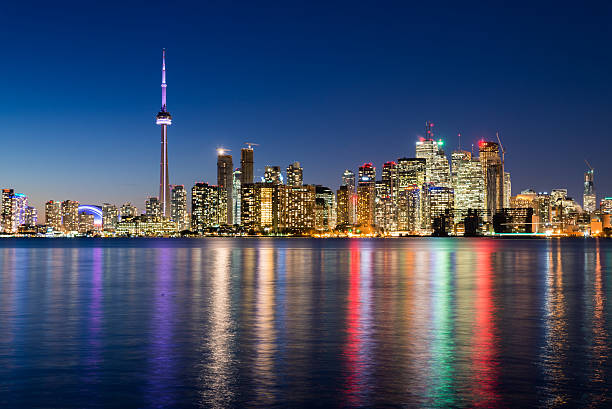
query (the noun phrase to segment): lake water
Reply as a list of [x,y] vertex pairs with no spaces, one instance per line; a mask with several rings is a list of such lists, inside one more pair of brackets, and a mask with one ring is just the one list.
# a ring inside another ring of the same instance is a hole
[[402,406],[406,407],[517,406],[604,406],[612,404],[612,363],[609,357],[612,344],[612,240],[584,239],[523,240],[439,238],[371,239],[1,239],[0,246],[0,407],[293,407],[300,406],[341,407]]

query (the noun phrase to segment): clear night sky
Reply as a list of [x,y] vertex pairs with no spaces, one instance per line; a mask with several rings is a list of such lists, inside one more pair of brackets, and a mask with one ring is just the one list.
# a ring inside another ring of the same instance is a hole
[[260,143],[255,152],[256,177],[267,164],[285,167],[295,159],[303,163],[305,183],[321,183],[337,189],[342,171],[371,160],[379,169],[384,161],[414,155],[415,143],[427,119],[435,122],[438,135],[446,139],[447,154],[458,145],[457,132],[465,149],[482,137],[492,138],[498,129],[507,151],[506,166],[512,175],[513,193],[529,187],[542,191],[565,186],[582,205],[582,181],[586,157],[594,167],[597,196],[612,195],[612,115],[611,6],[533,2],[483,7],[464,2],[407,7],[400,2],[280,3],[214,1],[195,5],[147,2],[129,6],[104,2],[98,7],[82,1],[73,3],[4,4],[0,19],[2,39],[2,159],[0,163],[0,185],[28,194],[42,215],[44,201],[72,199],[91,204],[132,202],[142,209],[145,198],[158,193],[160,132],[153,120],[160,107],[160,48],[167,47],[168,107],[174,119],[169,131],[170,182],[191,187],[196,180],[216,183],[216,146],[232,148],[235,167],[239,166],[239,149],[245,141]]

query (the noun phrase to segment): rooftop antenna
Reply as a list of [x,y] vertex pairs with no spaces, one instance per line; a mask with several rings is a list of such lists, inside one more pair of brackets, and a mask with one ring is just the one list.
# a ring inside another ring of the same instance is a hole
[[257,143],[249,142],[245,142],[245,145],[247,145],[248,149],[254,149],[251,147],[255,146],[259,146],[259,144]]
[[505,163],[505,153],[506,153],[505,149],[504,149],[499,136],[499,132],[496,132],[496,136],[502,155],[502,169]]

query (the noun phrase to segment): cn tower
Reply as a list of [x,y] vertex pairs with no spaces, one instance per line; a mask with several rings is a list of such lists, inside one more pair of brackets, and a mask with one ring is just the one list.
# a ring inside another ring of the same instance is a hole
[[159,199],[162,209],[162,214],[165,218],[170,216],[170,189],[168,173],[167,137],[167,128],[171,123],[172,118],[166,107],[166,87],[165,48],[162,51],[162,84],[161,82],[162,100],[161,109],[156,118],[156,124],[161,126],[161,150],[160,173]]

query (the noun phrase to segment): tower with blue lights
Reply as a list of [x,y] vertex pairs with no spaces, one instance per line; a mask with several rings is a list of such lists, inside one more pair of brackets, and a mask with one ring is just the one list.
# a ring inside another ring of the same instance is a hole
[[161,85],[162,95],[162,103],[160,112],[156,115],[156,124],[161,126],[161,150],[160,173],[159,199],[162,209],[162,214],[165,218],[170,216],[170,190],[168,166],[167,141],[167,128],[171,123],[172,118],[166,107],[166,79],[165,56],[165,48],[162,51],[162,81]]

